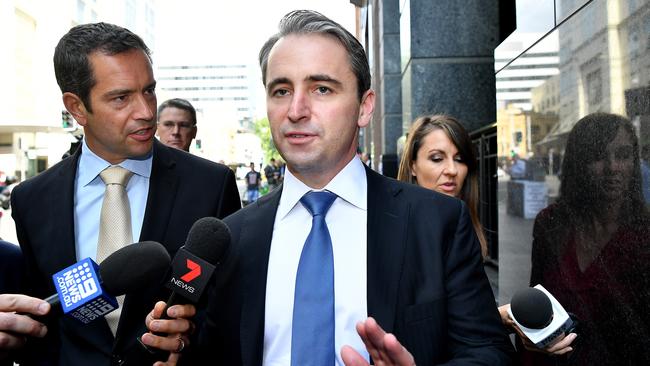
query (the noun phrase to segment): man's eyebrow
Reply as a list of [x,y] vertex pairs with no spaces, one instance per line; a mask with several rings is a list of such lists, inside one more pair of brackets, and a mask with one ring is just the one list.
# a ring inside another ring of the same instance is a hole
[[272,89],[279,84],[281,84],[290,83],[289,79],[285,77],[281,77],[271,80],[267,85],[267,89],[270,90]]
[[[103,95],[109,98],[115,96],[127,94],[130,94],[134,92],[134,89],[123,88],[121,89],[117,89],[109,91]],[[146,86],[143,90],[149,90],[147,89],[155,88],[157,83],[158,82],[154,81]]]
[[130,89],[124,88],[122,89],[116,89],[109,91],[104,94],[105,97],[110,97],[127,94],[131,94],[133,91],[133,89]]
[[306,80],[311,81],[316,81],[327,82],[332,83],[338,86],[342,86],[342,83],[338,80],[333,78],[328,75],[324,74],[314,74],[316,75],[311,75],[306,78]]

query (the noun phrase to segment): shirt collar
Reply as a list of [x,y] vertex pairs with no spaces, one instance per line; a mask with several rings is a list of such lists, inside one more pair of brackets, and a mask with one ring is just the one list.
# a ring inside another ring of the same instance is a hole
[[[367,180],[364,165],[356,155],[322,190],[326,190],[336,194],[340,198],[362,210],[367,210]],[[292,174],[289,169],[286,169],[283,185],[283,189],[277,213],[277,217],[281,219],[285,217],[296,205],[305,193],[314,190],[306,185]]]
[[[78,176],[78,184],[81,186],[86,186],[92,182],[99,174],[103,170],[112,165],[94,153],[88,146],[85,138],[84,137],[81,148],[82,149],[79,163],[79,167],[77,172]],[[152,165],[153,149],[144,159],[128,159],[122,162],[118,165],[132,172],[145,178],[150,178]]]

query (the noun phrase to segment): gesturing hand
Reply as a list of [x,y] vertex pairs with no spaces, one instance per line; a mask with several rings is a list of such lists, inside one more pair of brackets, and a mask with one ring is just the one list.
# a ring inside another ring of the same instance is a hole
[[[407,349],[403,347],[394,335],[385,332],[371,316],[366,321],[358,323],[356,327],[357,331],[365,345],[367,350],[375,365],[380,366],[414,366],[415,362],[413,357]],[[350,346],[344,346],[341,351],[341,356],[346,366],[368,366],[369,364],[363,357]]]

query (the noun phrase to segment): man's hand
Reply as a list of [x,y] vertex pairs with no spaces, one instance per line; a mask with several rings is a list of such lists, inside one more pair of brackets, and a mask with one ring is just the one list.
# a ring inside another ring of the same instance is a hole
[[[413,356],[400,343],[394,335],[385,332],[377,323],[373,318],[369,317],[366,321],[358,323],[356,327],[357,331],[365,345],[367,350],[375,365],[380,366],[388,366],[392,365],[399,366],[414,366],[415,362]],[[346,366],[368,366],[369,364],[363,357],[350,346],[344,346],[341,351],[341,356]]]
[[23,346],[26,341],[26,336],[39,337],[44,337],[47,332],[47,327],[43,324],[33,319],[26,315],[20,315],[15,313],[20,313],[31,314],[41,316],[47,314],[50,310],[50,306],[46,301],[24,295],[12,294],[0,294],[0,359],[5,358],[10,350],[16,349]]
[[567,335],[561,334],[555,342],[543,349],[538,348],[523,332],[517,325],[510,316],[508,309],[510,308],[510,304],[506,304],[501,306],[498,308],[502,322],[505,326],[509,327],[515,331],[517,335],[522,341],[522,343],[527,350],[534,352],[543,353],[556,356],[565,354],[573,351],[573,348],[570,346],[577,337],[577,333],[571,333]]
[[[163,301],[159,301],[151,312],[147,315],[145,323],[150,333],[145,333],[142,337],[142,342],[148,346],[171,352],[167,362],[156,362],[153,366],[171,366],[176,365],[184,348],[189,345],[189,337],[194,330],[194,324],[190,319],[195,315],[196,311],[195,307],[191,304],[171,306],[167,311],[167,315],[172,319],[160,319],[166,305]],[[166,333],[168,336],[157,336],[151,332]]]

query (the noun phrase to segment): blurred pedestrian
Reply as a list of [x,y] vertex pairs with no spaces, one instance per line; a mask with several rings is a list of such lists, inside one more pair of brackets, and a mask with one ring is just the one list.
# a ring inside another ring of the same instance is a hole
[[247,203],[249,204],[255,202],[259,197],[259,192],[261,181],[261,174],[255,170],[255,164],[252,162],[249,164],[250,170],[245,176],[245,180],[247,187]]
[[275,159],[271,158],[269,163],[265,166],[264,171],[265,177],[270,191],[276,188],[279,183],[280,169]]

